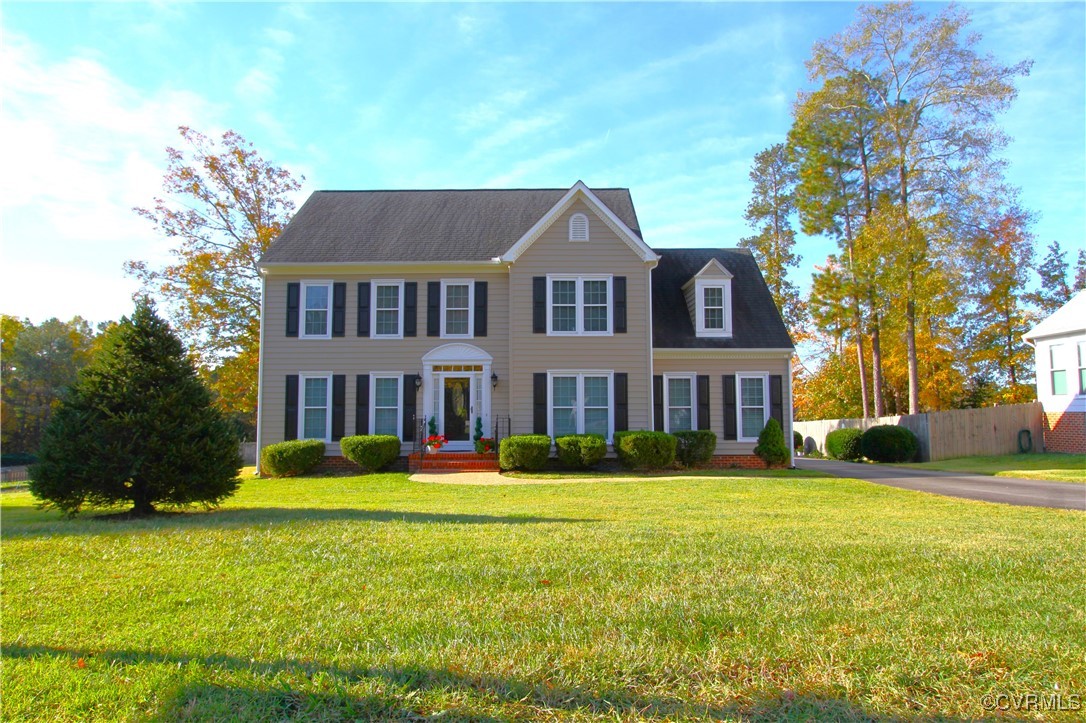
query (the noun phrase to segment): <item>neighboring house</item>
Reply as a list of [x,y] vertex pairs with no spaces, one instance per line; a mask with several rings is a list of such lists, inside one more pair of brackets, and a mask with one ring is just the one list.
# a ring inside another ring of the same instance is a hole
[[1045,413],[1044,443],[1046,451],[1086,453],[1086,290],[1080,290],[1063,306],[1022,337],[1035,348],[1036,360],[1037,394]]
[[477,419],[489,438],[497,426],[501,434],[597,432],[610,439],[617,429],[711,429],[717,434],[716,465],[755,465],[755,439],[771,415],[778,418],[791,441],[791,340],[752,256],[739,249],[651,249],[643,240],[628,189],[590,189],[579,182],[569,189],[315,192],[259,261],[264,276],[257,446],[294,438],[323,438],[330,458],[340,456],[339,438],[357,434],[392,434],[401,438],[405,455],[418,445],[419,424],[432,418],[453,449],[470,450]]

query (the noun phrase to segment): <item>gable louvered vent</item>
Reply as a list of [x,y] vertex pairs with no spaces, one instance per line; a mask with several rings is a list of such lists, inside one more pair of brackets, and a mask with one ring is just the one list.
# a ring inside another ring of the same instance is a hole
[[588,219],[586,215],[581,213],[577,213],[570,218],[569,225],[569,241],[589,241],[589,236]]

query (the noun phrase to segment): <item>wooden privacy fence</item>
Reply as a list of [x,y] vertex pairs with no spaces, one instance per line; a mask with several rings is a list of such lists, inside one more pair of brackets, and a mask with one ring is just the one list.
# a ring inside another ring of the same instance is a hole
[[924,414],[795,422],[793,428],[804,436],[806,450],[812,446],[825,453],[825,436],[836,429],[849,428],[865,429],[878,425],[890,425],[907,427],[916,435],[920,443],[919,461],[934,461],[957,457],[1009,454],[1019,452],[1019,434],[1022,429],[1030,430],[1033,451],[1041,451],[1043,447],[1043,414],[1041,403],[1036,403],[934,412]]

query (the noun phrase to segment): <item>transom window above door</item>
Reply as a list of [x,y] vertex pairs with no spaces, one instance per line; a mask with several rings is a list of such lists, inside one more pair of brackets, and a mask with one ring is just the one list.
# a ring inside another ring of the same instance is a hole
[[548,335],[610,335],[612,331],[611,276],[577,276],[553,275],[548,277],[548,326]]

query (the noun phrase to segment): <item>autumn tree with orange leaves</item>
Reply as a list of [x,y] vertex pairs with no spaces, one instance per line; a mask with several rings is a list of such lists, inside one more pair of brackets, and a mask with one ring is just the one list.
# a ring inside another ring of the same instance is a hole
[[294,196],[302,186],[288,171],[267,161],[236,131],[226,131],[216,140],[183,125],[178,131],[184,144],[181,148],[167,147],[167,167],[163,181],[163,197],[156,197],[151,207],[133,209],[167,237],[179,243],[170,251],[174,261],[157,270],[142,260],[127,261],[124,269],[142,282],[143,292],[161,299],[177,329],[199,361],[202,375],[215,393],[217,405],[250,430],[256,420],[261,281],[257,261],[295,212]]

